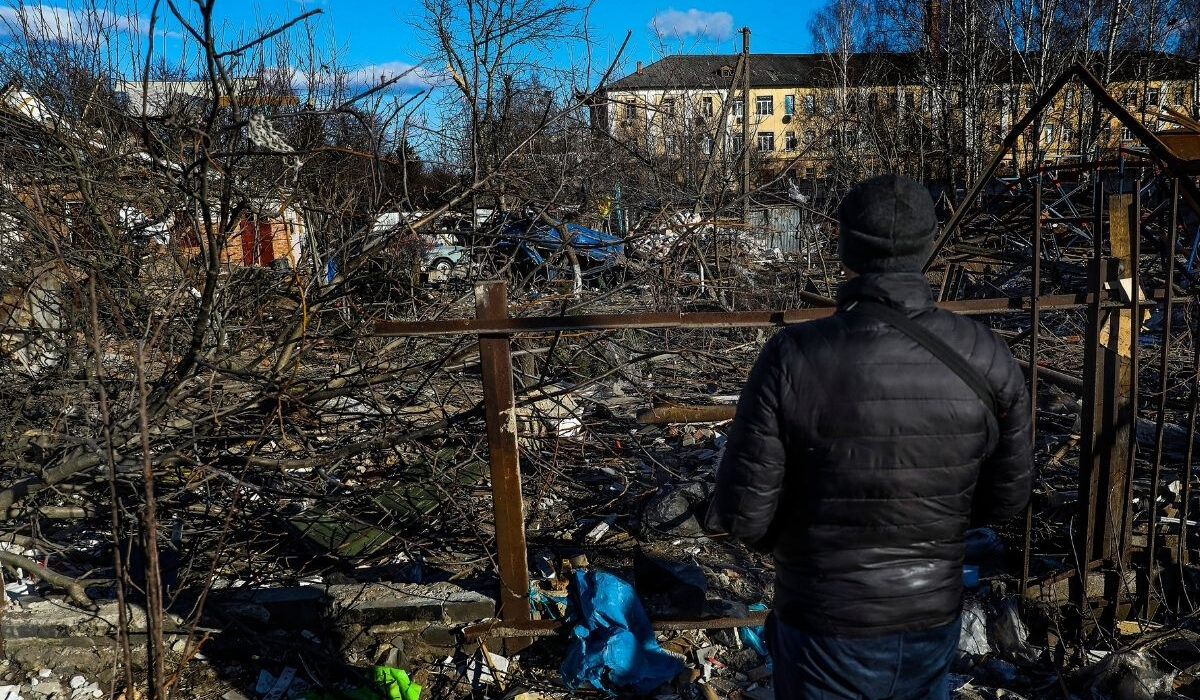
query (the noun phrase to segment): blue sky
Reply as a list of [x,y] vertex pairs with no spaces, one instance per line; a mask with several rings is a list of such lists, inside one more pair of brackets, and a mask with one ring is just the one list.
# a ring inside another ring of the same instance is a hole
[[[673,51],[702,52],[729,52],[741,49],[737,28],[748,25],[752,30],[753,51],[781,53],[808,51],[812,47],[807,24],[819,0],[794,0],[788,3],[762,2],[691,2],[671,3],[618,0],[597,0],[591,11],[590,18],[598,50],[613,55],[628,29],[633,31],[629,53],[629,61],[652,61],[659,55],[661,46]],[[295,2],[258,4],[259,11],[276,13],[289,6],[293,11],[316,7],[323,11],[322,24],[331,27],[348,52],[347,57],[360,66],[415,62],[419,58],[420,47],[411,24],[420,14],[420,2],[411,0],[390,3],[365,0],[319,0],[302,5]],[[232,10],[251,18],[254,14],[248,10]],[[649,24],[658,16],[658,33]]]
[[[739,28],[747,24],[752,30],[752,49],[756,52],[788,53],[812,50],[808,22],[821,0],[794,0],[788,3],[760,2],[636,2],[617,0],[596,0],[589,17],[594,45],[594,63],[608,64],[628,29],[632,32],[631,43],[623,58],[622,71],[630,70],[638,59],[649,63],[665,53],[733,52],[740,49]],[[423,49],[414,24],[420,20],[421,0],[374,1],[368,0],[217,0],[217,14],[227,31],[234,33],[281,22],[315,8],[323,13],[312,20],[316,41],[337,46],[338,64],[358,71],[365,81],[402,70],[420,61]],[[91,3],[99,3],[102,23],[136,38],[145,34],[152,0],[23,0],[0,0],[0,36],[10,31],[12,26],[23,21],[42,27],[46,34],[74,41],[86,41],[93,32],[82,24],[81,16],[97,17],[81,9]],[[179,26],[161,20],[156,29],[167,33],[157,46],[168,57],[179,43]],[[546,58],[550,63],[570,61],[572,57],[557,54]],[[297,42],[304,43],[304,32],[294,28],[289,32]],[[185,1],[178,4],[187,8],[193,3]]]

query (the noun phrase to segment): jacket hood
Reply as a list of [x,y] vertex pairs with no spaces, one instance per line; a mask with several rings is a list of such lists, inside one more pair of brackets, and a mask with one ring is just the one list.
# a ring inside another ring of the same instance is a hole
[[927,278],[919,272],[896,272],[894,273],[870,273],[856,276],[842,284],[838,289],[837,298],[838,307],[842,308],[854,301],[864,299],[873,299],[910,312],[926,310],[934,306],[931,286]]

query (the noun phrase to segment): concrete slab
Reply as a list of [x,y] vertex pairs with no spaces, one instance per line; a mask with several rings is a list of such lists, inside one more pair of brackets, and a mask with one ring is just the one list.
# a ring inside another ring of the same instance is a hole
[[479,593],[467,590],[448,582],[430,584],[408,584],[374,583],[329,586],[327,590],[330,600],[329,614],[339,623],[351,623],[363,625],[378,625],[399,622],[428,622],[463,623],[476,621],[494,616],[496,604],[493,599]]
[[[9,606],[0,622],[0,635],[7,640],[30,638],[97,637],[116,634],[118,625],[118,604],[114,601],[100,603],[97,611],[87,611],[58,600],[26,601],[19,606]],[[128,614],[129,630],[133,633],[144,633],[147,628],[147,615],[143,608],[131,606]],[[181,624],[182,620],[176,616],[169,615],[168,627]]]

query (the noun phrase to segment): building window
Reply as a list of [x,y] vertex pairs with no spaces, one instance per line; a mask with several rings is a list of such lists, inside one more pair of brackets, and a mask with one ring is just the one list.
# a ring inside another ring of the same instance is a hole
[[785,134],[785,149],[790,151],[792,150],[796,150],[797,146],[797,139],[794,131],[787,131]]
[[832,93],[827,93],[824,97],[824,110],[826,114],[832,114],[836,112],[836,95]]
[[672,154],[678,154],[678,144],[676,138],[672,135],[669,134],[665,136],[665,144],[667,153]]
[[1173,102],[1175,106],[1184,106],[1186,97],[1184,87],[1177,87],[1173,89]]
[[672,98],[664,98],[661,103],[661,111],[668,116],[674,116],[675,110],[675,100]]
[[769,152],[774,151],[774,132],[759,132],[757,135],[757,147],[759,152]]
[[806,130],[803,135],[803,142],[805,146],[810,146],[814,143],[816,138],[815,131],[811,130]]
[[734,117],[739,119],[744,117],[744,102],[740,99],[735,99],[732,105],[732,112]]
[[637,116],[637,111],[635,103],[631,100],[626,100],[624,107],[624,119],[635,119]]
[[1003,109],[1005,100],[1003,92],[998,90],[993,93],[993,104],[994,108],[999,109]]
[[816,104],[815,95],[810,93],[803,96],[804,108],[806,114],[813,115],[816,113]]
[[721,77],[730,78],[733,74],[733,68],[729,66],[722,66],[720,70]]
[[1063,124],[1061,131],[1061,140],[1066,143],[1069,143],[1073,141],[1073,130],[1070,124]]
[[714,138],[710,135],[705,135],[702,140],[702,150],[705,155],[710,155],[713,153],[714,145]]
[[1064,101],[1064,107],[1067,109],[1073,109],[1075,104],[1075,89],[1069,89],[1065,92]]
[[755,100],[756,102],[756,116],[768,116],[774,114],[773,96],[757,96]]
[[1136,88],[1127,88],[1123,90],[1122,101],[1126,104],[1136,104],[1137,100],[1137,92]]
[[849,113],[856,113],[858,110],[858,95],[855,93],[851,93],[847,95],[846,102],[846,108]]
[[1147,103],[1151,106],[1158,106],[1160,103],[1160,89],[1156,87],[1152,87],[1147,89]]
[[816,168],[812,166],[805,167],[804,175],[805,179],[814,180],[816,177]]
[[795,111],[795,95],[784,95],[784,114],[788,116],[794,115]]
[[713,97],[709,96],[702,97],[702,116],[711,117],[714,112],[714,102]]
[[1035,106],[1038,96],[1036,92],[1032,90],[1025,93],[1025,103],[1027,109],[1031,109]]
[[916,97],[913,91],[904,90],[904,104],[906,109],[910,110],[914,110],[916,105]]
[[737,134],[731,136],[730,145],[730,153],[739,153],[743,151],[744,143],[742,136],[743,135]]
[[1133,140],[1132,133],[1128,127],[1122,127],[1121,132],[1121,141],[1126,142]]
[[1055,130],[1054,125],[1048,124],[1043,126],[1043,132],[1042,137],[1043,145],[1051,143],[1054,141]]

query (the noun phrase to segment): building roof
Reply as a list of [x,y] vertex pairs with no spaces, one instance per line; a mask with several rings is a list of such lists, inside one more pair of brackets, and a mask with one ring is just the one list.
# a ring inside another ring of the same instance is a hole
[[[161,117],[169,110],[173,101],[179,99],[189,99],[208,100],[213,91],[212,82],[204,80],[180,81],[149,81],[117,79],[115,83],[115,91],[128,97],[129,111],[135,116],[146,117]],[[235,91],[244,92],[256,88],[258,84],[257,78],[235,78],[230,81]],[[143,89],[145,93],[145,101],[143,104]]]
[[[658,89],[728,89],[739,59],[739,54],[678,54],[668,56],[609,84],[607,89],[612,91]],[[836,55],[810,53],[806,54],[751,54],[751,88],[783,87],[817,87],[831,85],[841,58]],[[915,84],[925,54],[870,52],[850,54],[847,66],[849,83],[861,85],[882,85]],[[1147,72],[1161,79],[1185,77],[1196,69],[1183,58],[1160,52],[1122,52],[1115,61],[1118,69],[1115,79],[1126,80],[1136,78]],[[998,61],[998,82],[1013,82],[1003,77],[1008,67],[1016,67],[1029,62],[1031,56],[1014,53],[1011,62]]]
[[[739,59],[738,54],[703,54],[699,55],[674,55],[668,56],[610,84],[609,88],[615,90],[641,89],[698,88],[727,88]],[[815,86],[828,83],[832,67],[830,56],[823,54],[751,54],[751,87],[778,87]],[[912,54],[856,54],[851,57],[851,71],[857,74],[867,69],[890,68],[895,78],[895,63],[911,64]]]

